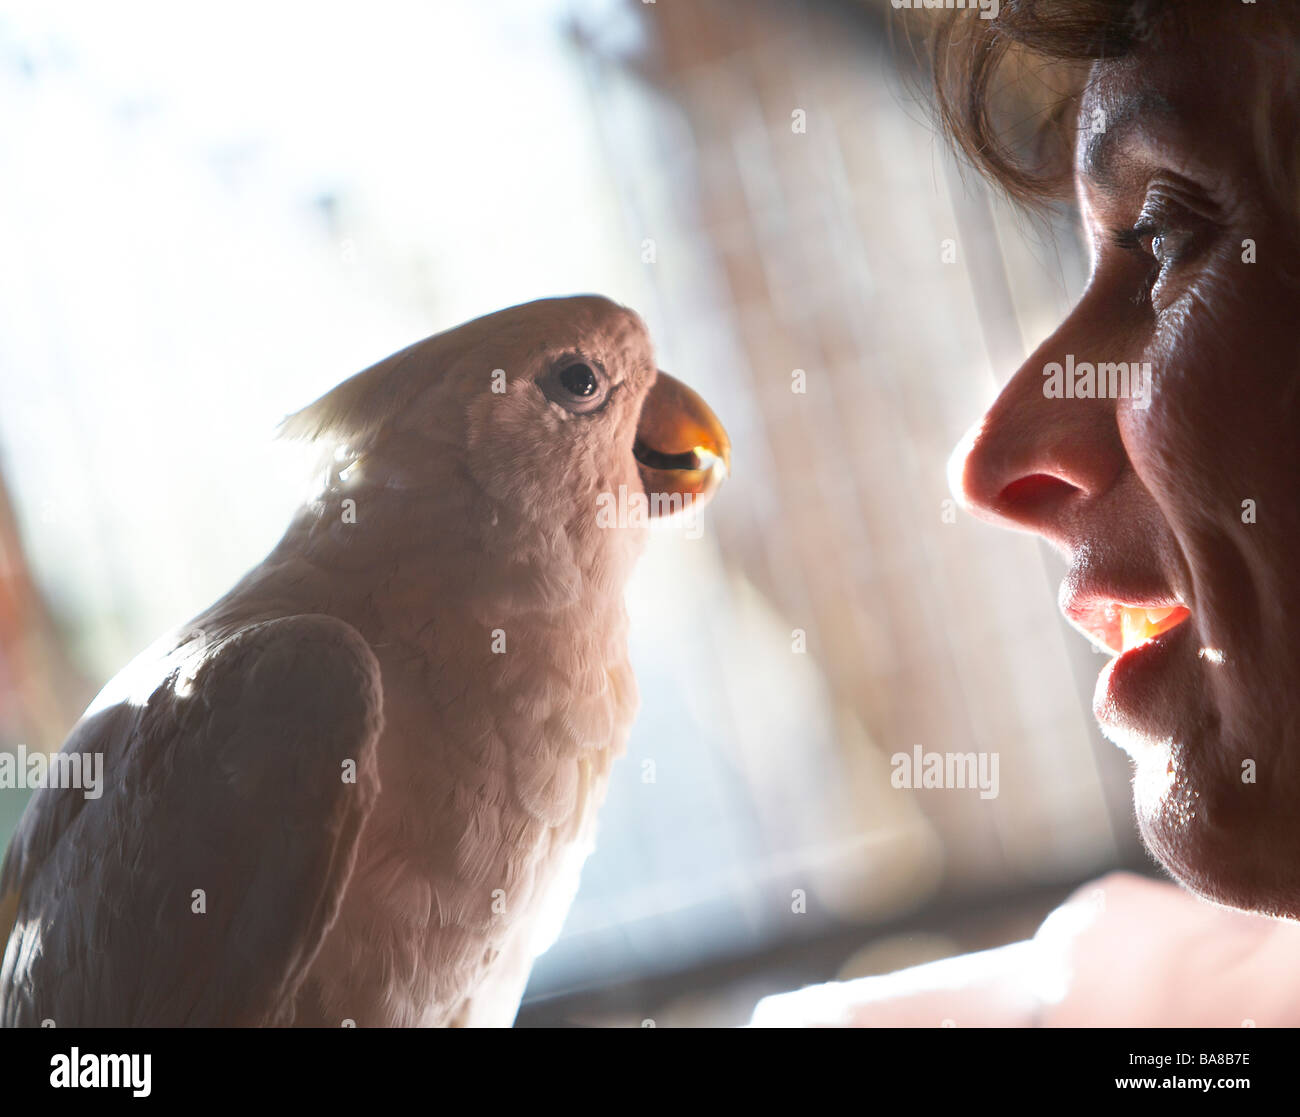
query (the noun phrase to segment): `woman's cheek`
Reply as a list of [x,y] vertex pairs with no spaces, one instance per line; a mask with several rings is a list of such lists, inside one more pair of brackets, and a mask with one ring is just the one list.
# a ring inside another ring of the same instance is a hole
[[1231,446],[1249,443],[1252,415],[1241,389],[1250,376],[1243,349],[1253,315],[1232,292],[1222,266],[1207,266],[1175,293],[1173,301],[1154,310],[1141,361],[1150,374],[1150,395],[1123,402],[1118,413],[1121,433],[1136,471],[1162,507],[1186,503],[1212,521],[1220,521],[1228,500],[1232,469],[1225,470],[1225,450],[1232,459]]

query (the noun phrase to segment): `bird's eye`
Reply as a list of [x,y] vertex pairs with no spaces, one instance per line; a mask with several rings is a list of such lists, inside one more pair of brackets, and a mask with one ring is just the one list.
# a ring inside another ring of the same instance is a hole
[[596,375],[589,366],[580,363],[567,366],[560,373],[560,382],[564,388],[576,397],[588,398],[594,395],[598,389],[598,381]]
[[597,410],[602,406],[607,395],[606,383],[603,374],[586,362],[571,359],[557,365],[541,381],[541,386],[548,399],[570,411],[577,413],[585,413]]

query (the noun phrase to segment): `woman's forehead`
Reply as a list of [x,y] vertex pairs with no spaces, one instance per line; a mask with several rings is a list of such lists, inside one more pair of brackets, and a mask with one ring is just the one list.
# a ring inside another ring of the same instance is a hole
[[[1239,180],[1251,178],[1259,160],[1253,148],[1257,138],[1275,131],[1266,120],[1263,130],[1245,114],[1259,70],[1252,63],[1250,43],[1235,42],[1214,50],[1206,40],[1188,38],[1161,50],[1156,46],[1124,58],[1095,63],[1081,95],[1077,117],[1075,172],[1079,180],[1103,188],[1121,185],[1129,175],[1157,162],[1202,180],[1228,174]],[[1256,104],[1251,112],[1276,114],[1283,107],[1275,101],[1272,106]]]

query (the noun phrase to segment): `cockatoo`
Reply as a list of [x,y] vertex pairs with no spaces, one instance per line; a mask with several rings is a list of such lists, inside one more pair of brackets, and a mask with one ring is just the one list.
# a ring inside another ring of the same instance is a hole
[[217,603],[145,652],[103,690],[68,737],[62,753],[103,754],[102,794],[46,786],[32,797],[0,871],[0,1017],[6,1025],[510,1025],[535,956],[553,940],[573,897],[614,759],[623,750],[638,701],[627,652],[623,586],[644,543],[645,517],[708,499],[726,471],[731,450],[724,429],[700,397],[658,369],[640,317],[601,296],[539,300],[488,315],[412,345],[346,381],[285,422],[286,432],[338,446],[320,494],[300,509],[278,546]]

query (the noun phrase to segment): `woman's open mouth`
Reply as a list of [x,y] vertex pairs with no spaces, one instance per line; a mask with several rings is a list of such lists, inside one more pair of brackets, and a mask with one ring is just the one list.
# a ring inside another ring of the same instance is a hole
[[1098,648],[1115,656],[1121,656],[1183,623],[1190,615],[1190,611],[1177,601],[1130,604],[1117,600],[1094,595],[1083,596],[1063,588],[1061,607],[1066,618]]
[[1083,631],[1097,647],[1113,656],[1099,674],[1093,704],[1094,714],[1106,735],[1131,750],[1142,741],[1165,739],[1176,729],[1170,722],[1171,707],[1177,687],[1178,662],[1188,641],[1190,609],[1174,600],[1135,604],[1097,596],[1071,596],[1063,600],[1063,610],[1073,625]]
[[1176,627],[1190,616],[1189,610],[1182,606],[1152,608],[1120,606],[1121,654],[1126,653]]

